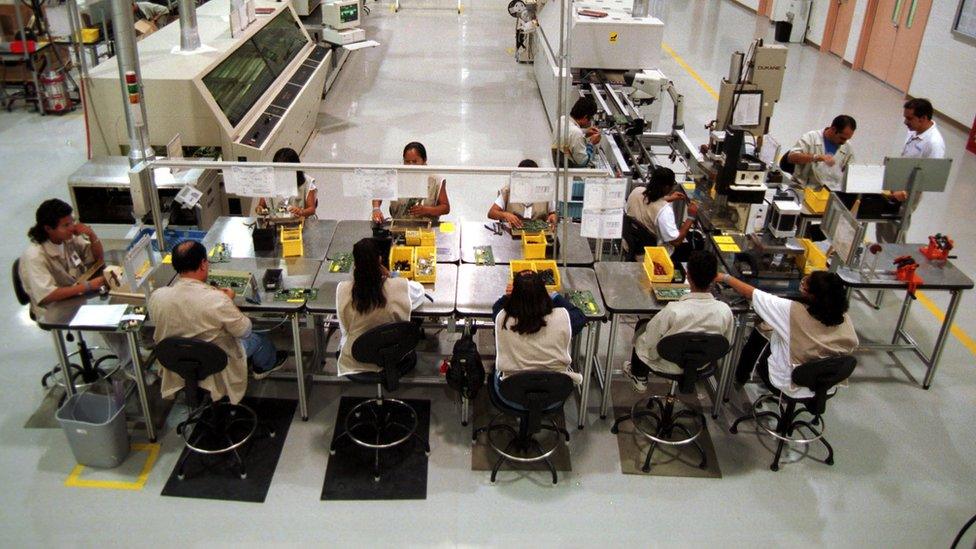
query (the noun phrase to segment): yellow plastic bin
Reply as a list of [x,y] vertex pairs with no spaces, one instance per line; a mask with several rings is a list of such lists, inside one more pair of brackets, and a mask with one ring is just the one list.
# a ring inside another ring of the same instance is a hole
[[522,239],[523,255],[524,259],[546,259],[546,253],[547,241],[544,233],[538,233],[536,234],[525,234]]
[[303,245],[302,228],[300,227],[289,228],[283,227],[280,230],[279,240],[281,244],[282,254],[283,257],[302,257],[304,252]]
[[514,279],[515,274],[527,270],[531,270],[537,273],[548,270],[552,271],[553,275],[553,284],[546,284],[546,289],[551,292],[561,290],[561,278],[558,267],[556,262],[552,260],[513,260],[510,264],[510,280]]
[[[674,276],[674,266],[665,247],[644,247],[644,253],[643,268],[651,283],[671,283]],[[666,274],[655,274],[654,264],[656,263],[663,267]]]
[[823,188],[818,191],[814,191],[811,189],[806,189],[804,192],[804,202],[811,212],[817,214],[824,214],[830,196],[830,192],[828,188]]
[[[395,271],[399,272],[399,276],[409,279],[412,279],[414,275],[413,268],[416,256],[416,248],[404,246],[395,246],[391,248],[389,258],[389,269],[391,273]],[[394,268],[398,262],[405,262],[409,265],[406,270]]]
[[803,246],[805,250],[804,254],[795,257],[797,266],[805,275],[817,271],[827,270],[827,259],[825,253],[818,248],[814,242],[809,239],[803,238],[798,239]]
[[436,280],[436,248],[432,246],[419,246],[415,248],[415,263],[413,264],[414,280],[420,283],[434,283]]

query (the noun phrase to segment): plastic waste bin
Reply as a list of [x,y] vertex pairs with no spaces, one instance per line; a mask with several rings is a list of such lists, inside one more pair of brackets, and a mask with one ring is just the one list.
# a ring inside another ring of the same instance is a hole
[[787,21],[775,21],[775,32],[774,37],[777,42],[786,43],[790,42],[793,26],[791,22]]
[[113,396],[90,393],[78,393],[69,398],[57,412],[56,416],[64,431],[77,463],[90,467],[109,468],[116,467],[126,459],[130,449],[124,405]]

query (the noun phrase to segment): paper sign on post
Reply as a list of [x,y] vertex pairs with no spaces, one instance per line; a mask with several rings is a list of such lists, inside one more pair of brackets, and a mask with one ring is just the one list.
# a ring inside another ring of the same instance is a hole
[[236,166],[223,170],[225,188],[228,193],[248,197],[266,197],[273,196],[275,192],[275,180],[274,169],[269,167],[258,167],[252,168]]
[[397,169],[357,169],[351,174],[343,174],[343,193],[345,197],[381,200],[393,200],[397,198]]
[[[275,170],[275,191],[272,196],[279,198],[289,198],[298,196],[297,177],[297,171],[289,170],[279,170]],[[306,197],[299,197],[303,199]]]
[[620,209],[604,210],[605,211],[584,209],[582,214],[581,231],[582,236],[588,238],[596,238],[617,239],[622,237],[623,216],[624,210]]
[[584,209],[614,209],[621,208],[625,205],[626,183],[626,179],[586,178],[584,188]]
[[548,202],[555,199],[555,177],[551,174],[513,171],[510,177],[510,188],[509,203],[529,204],[536,202]]
[[428,174],[417,172],[399,172],[397,175],[397,197],[402,198],[410,198],[427,197]]

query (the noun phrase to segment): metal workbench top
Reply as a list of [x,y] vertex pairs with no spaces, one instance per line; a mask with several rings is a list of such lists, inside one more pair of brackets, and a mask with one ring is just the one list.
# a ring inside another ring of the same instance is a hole
[[[449,316],[453,314],[455,309],[455,300],[458,276],[458,266],[450,263],[437,263],[436,280],[434,284],[424,284],[427,295],[433,298],[433,302],[425,299],[423,303],[414,313],[431,316]],[[313,287],[320,289],[316,300],[309,300],[306,304],[307,311],[313,314],[330,314],[335,313],[337,308],[336,297],[336,289],[340,281],[351,280],[353,272],[341,273],[333,273],[328,271],[327,263],[316,276]]]
[[[339,221],[326,257],[331,260],[344,253],[351,253],[355,243],[362,239],[372,237],[372,222],[364,220],[345,220]],[[437,262],[442,263],[457,263],[460,259],[460,236],[457,230],[450,233],[443,233],[439,227],[435,227],[437,254]]]
[[[252,227],[257,219],[253,217],[227,216],[220,216],[204,237],[203,243],[209,250],[218,243],[223,242],[229,244],[232,258],[253,258],[262,257],[271,258],[280,257],[280,243],[276,245],[275,252],[255,252],[252,237]],[[337,225],[336,220],[327,220],[307,219],[304,224],[302,236],[305,259],[324,260]]]
[[[939,261],[928,260],[919,250],[928,244],[882,244],[883,248],[878,259],[876,273],[870,273],[866,276],[858,270],[845,267],[838,268],[837,272],[844,282],[856,288],[905,288],[906,282],[895,279],[893,259],[905,255],[911,255],[919,265],[916,274],[924,280],[918,287],[919,289],[948,290],[965,290],[974,288],[974,281],[947,260]],[[873,264],[874,258],[868,252],[863,261]]]
[[[474,247],[491,245],[494,258],[496,264],[506,264],[513,260],[519,260],[523,258],[522,244],[520,239],[513,239],[509,233],[503,231],[500,235],[494,233],[485,227],[493,222],[464,222],[461,227],[461,260],[465,263],[476,263]],[[567,264],[573,266],[590,266],[595,262],[587,240],[581,236],[581,225],[577,223],[571,223],[568,232],[567,242],[560,243],[557,261],[561,262],[565,254],[567,260]],[[557,239],[561,241],[563,233],[561,225],[556,231]]]
[[[598,262],[594,268],[606,306],[611,314],[653,314],[663,309],[669,302],[660,302],[654,297],[651,284],[640,262]],[[718,298],[729,304],[733,312],[738,314],[749,310],[750,306],[748,302],[730,290],[724,290]]]
[[286,289],[299,288],[311,288],[322,263],[321,261],[304,258],[288,258],[284,259],[270,258],[233,258],[227,263],[216,264],[211,266],[211,271],[218,270],[249,271],[254,275],[261,295],[261,304],[255,304],[248,302],[241,296],[235,297],[234,302],[242,312],[270,312],[293,313],[305,308],[305,302],[297,303],[282,301],[275,301],[273,292],[263,290],[262,281],[266,269],[277,268],[282,269],[282,287]]
[[[456,308],[460,316],[491,318],[492,308],[495,302],[505,293],[510,277],[510,269],[508,265],[481,266],[470,264],[461,264],[458,271],[457,296]],[[562,281],[562,292],[573,290],[590,290],[598,307],[598,312],[593,314],[585,314],[589,320],[601,320],[606,318],[606,310],[600,291],[596,275],[592,269],[585,267],[569,267],[564,269],[560,267],[560,274]]]

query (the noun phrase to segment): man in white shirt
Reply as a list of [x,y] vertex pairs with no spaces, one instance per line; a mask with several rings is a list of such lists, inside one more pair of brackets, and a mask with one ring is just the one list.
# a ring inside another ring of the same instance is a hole
[[552,146],[554,162],[558,167],[562,165],[558,152],[567,155],[569,168],[587,167],[593,158],[593,146],[599,143],[601,137],[599,129],[591,126],[597,111],[597,106],[595,100],[589,96],[578,99],[570,111],[570,118],[563,117],[567,128],[566,140],[562,142],[558,126],[554,130]]
[[[935,122],[932,118],[934,114],[933,106],[929,100],[922,98],[914,98],[904,104],[904,123],[909,130],[901,153],[901,157],[916,158],[945,158],[945,142]],[[876,231],[879,242],[895,242],[898,234],[898,225],[893,223],[878,224]],[[922,193],[916,192],[910,212],[905,217],[903,234],[907,234],[910,218],[919,205]],[[891,196],[902,203],[908,199],[908,193],[904,191],[897,191]]]
[[815,187],[826,186],[832,190],[839,190],[844,171],[852,161],[854,156],[849,141],[853,136],[857,126],[854,118],[847,115],[839,115],[833,119],[830,126],[822,130],[813,130],[804,134],[787,153],[787,161],[796,166],[793,176],[796,181],[805,187]]
[[648,374],[651,370],[678,375],[682,370],[679,366],[660,357],[657,352],[658,342],[666,336],[684,332],[700,332],[721,334],[731,342],[734,328],[732,312],[728,305],[715,299],[708,289],[718,273],[716,256],[703,251],[697,251],[690,254],[687,264],[687,274],[691,291],[679,300],[670,303],[643,326],[639,325],[635,333],[633,356],[630,362],[624,364],[623,370],[637,392],[645,392]]

